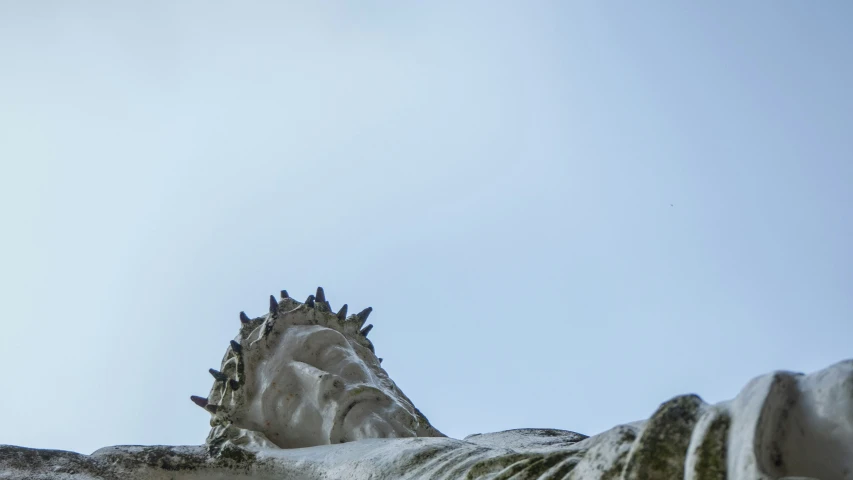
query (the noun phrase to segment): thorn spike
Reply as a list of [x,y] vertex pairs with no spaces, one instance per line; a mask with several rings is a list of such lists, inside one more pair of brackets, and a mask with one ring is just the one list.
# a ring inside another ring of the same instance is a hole
[[324,290],[322,287],[318,286],[317,288],[315,297],[317,302],[321,302],[321,303],[326,301]]
[[270,295],[270,303],[269,310],[270,314],[274,315],[278,313],[278,302],[273,295]]
[[236,391],[237,390],[240,388],[240,383],[237,381],[233,379],[231,379],[228,381],[228,385],[232,388],[231,389]]
[[368,325],[360,331],[360,334],[365,337],[367,337],[368,333],[372,330],[373,326],[374,325],[370,324]]
[[244,313],[246,312],[241,311],[240,314],[240,319],[241,323],[246,324],[250,322],[250,318]]
[[315,296],[310,294],[304,303],[306,303],[304,304],[311,308],[314,308],[315,304]]
[[230,343],[231,347],[234,352],[238,354],[242,353],[242,347],[239,343],[234,340],[231,340]]
[[383,358],[378,358],[378,360],[380,364],[381,365],[383,361]]
[[203,397],[193,395],[193,396],[190,397],[191,401],[197,405],[202,408],[205,408],[208,404],[208,399]]
[[216,381],[224,381],[228,379],[227,375],[226,375],[219,371],[215,369],[211,368],[210,370],[209,368],[209,373],[213,376]]
[[344,304],[340,309],[338,313],[337,312],[337,317],[340,321],[344,321],[346,319],[348,306],[346,305],[348,304]]
[[289,298],[288,292],[285,290],[281,290],[280,295],[281,299],[285,299]]

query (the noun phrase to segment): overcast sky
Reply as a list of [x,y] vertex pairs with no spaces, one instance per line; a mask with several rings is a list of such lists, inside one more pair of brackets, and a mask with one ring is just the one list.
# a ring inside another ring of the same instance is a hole
[[0,443],[84,452],[115,444],[200,444],[206,439],[209,415],[188,401],[191,394],[206,395],[228,342],[238,332],[238,312],[264,314],[268,295],[285,288],[300,299],[322,284],[333,306],[374,307],[372,338],[388,372],[435,426],[453,437],[520,427],[553,427],[589,434],[649,416],[660,403],[678,394],[697,393],[709,402],[730,399],[754,376],[777,369],[811,371],[853,356],[853,130],[853,3],[848,1],[654,2],[398,2],[0,1],[0,212],[4,228],[0,248],[0,350],[6,358],[0,398]]

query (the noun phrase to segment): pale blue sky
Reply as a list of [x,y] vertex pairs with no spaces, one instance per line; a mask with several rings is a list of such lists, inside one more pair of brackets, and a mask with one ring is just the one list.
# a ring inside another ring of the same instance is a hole
[[0,204],[4,227],[0,252],[0,349],[5,353],[0,443],[88,452],[110,444],[199,444],[206,437],[208,415],[188,400],[189,394],[206,394],[228,341],[238,331],[238,311],[263,314],[268,296],[284,288],[301,298],[323,285],[333,306],[374,307],[372,337],[389,373],[437,427],[452,436],[522,427],[559,427],[589,434],[648,416],[659,403],[677,394],[695,392],[710,402],[732,398],[751,377],[774,369],[813,370],[853,355],[853,253],[853,131],[853,4],[847,1],[659,2],[132,2],[14,1],[0,1]]

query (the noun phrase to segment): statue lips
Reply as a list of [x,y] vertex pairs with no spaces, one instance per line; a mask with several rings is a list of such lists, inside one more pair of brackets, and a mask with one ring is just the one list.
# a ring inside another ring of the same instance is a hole
[[330,443],[343,443],[345,435],[344,428],[344,424],[347,416],[353,409],[357,405],[364,402],[373,401],[380,403],[393,401],[386,393],[381,390],[374,387],[366,386],[361,385],[350,389],[344,393],[338,403],[338,407],[330,436]]

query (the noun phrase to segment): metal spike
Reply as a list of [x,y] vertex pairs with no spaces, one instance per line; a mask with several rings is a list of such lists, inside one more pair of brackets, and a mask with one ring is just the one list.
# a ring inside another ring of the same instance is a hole
[[278,313],[278,302],[273,295],[270,295],[270,303],[269,310],[270,314],[274,315]]
[[324,290],[323,288],[318,286],[317,288],[315,297],[317,302],[321,302],[321,303],[326,301]]
[[310,294],[304,303],[306,303],[304,304],[311,308],[314,308],[315,304],[315,296]]
[[240,383],[237,381],[233,379],[229,379],[228,383],[232,390],[238,390],[240,387]]
[[365,323],[368,317],[372,311],[372,307],[368,307],[360,312],[356,315],[358,323],[359,329]]
[[219,371],[212,368],[210,370],[209,368],[209,373],[213,376],[216,381],[224,381],[228,379],[227,375],[226,375]]
[[346,305],[348,304],[344,304],[340,309],[338,313],[337,312],[337,317],[340,321],[344,321],[346,319],[348,306]]
[[242,351],[242,346],[236,341],[231,339],[230,344],[232,349],[235,353],[240,354]]
[[208,404],[208,399],[203,397],[193,395],[193,396],[190,397],[191,401],[197,405],[202,408],[205,408]]
[[246,312],[241,311],[240,314],[240,319],[241,323],[245,324],[250,322],[250,318],[244,313]]
[[378,358],[379,363],[382,364],[383,360],[383,358]]
[[218,405],[213,404],[209,404],[204,407],[207,411],[208,411],[213,414],[216,414],[219,407]]
[[281,290],[280,295],[281,299],[285,299],[289,298],[288,292],[285,290]]
[[372,330],[373,326],[374,325],[370,324],[368,325],[360,331],[360,333],[361,335],[366,337],[371,330]]
[[368,317],[372,311],[372,307],[368,307],[357,314],[357,315],[362,322],[367,320]]

